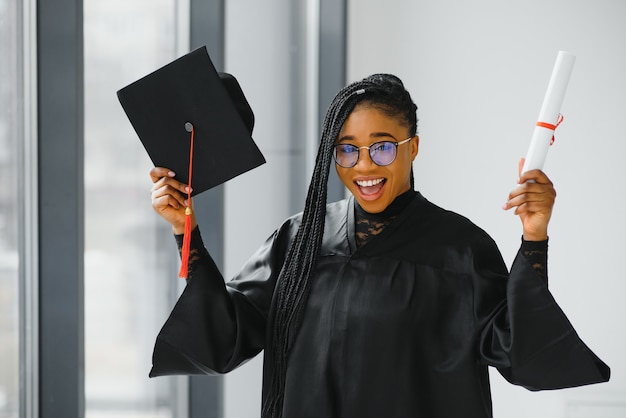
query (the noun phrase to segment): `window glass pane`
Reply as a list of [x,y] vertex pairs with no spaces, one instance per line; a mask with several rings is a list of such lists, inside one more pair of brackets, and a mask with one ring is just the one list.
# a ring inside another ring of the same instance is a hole
[[175,58],[176,0],[91,0],[84,3],[85,107],[85,294],[86,417],[90,418],[113,417],[117,418],[174,417],[174,399],[178,389],[175,378],[148,379],[154,340],[169,311],[168,290],[177,284],[175,244],[170,231],[151,209],[149,171],[151,163],[117,100],[116,91]]
[[18,24],[18,0],[0,0],[0,104],[0,179],[0,396],[0,418],[17,418],[19,410],[19,332],[18,309],[19,294],[18,285],[18,229],[17,194],[18,152],[17,148],[22,130],[20,87],[22,79],[19,69],[19,32],[22,26]]

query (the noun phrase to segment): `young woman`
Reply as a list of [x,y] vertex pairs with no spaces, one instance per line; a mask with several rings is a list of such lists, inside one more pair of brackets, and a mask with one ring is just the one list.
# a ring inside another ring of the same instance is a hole
[[[434,205],[414,189],[412,163],[418,152],[416,107],[399,78],[377,74],[347,86],[338,93],[327,113],[315,169],[303,213],[286,220],[227,285],[205,249],[194,221],[189,282],[156,341],[151,375],[226,373],[264,350],[263,417],[446,417],[482,418],[492,416],[487,366],[495,366],[508,381],[534,390],[559,388],[607,381],[609,368],[583,344],[547,289],[547,251],[548,225],[556,193],[545,173],[535,170],[520,174],[519,186],[510,193],[505,209],[514,208],[522,222],[524,239],[509,273],[493,240],[485,232],[461,216]],[[168,168],[152,168],[152,207],[173,226],[174,234],[183,233],[186,185],[176,182]],[[326,203],[328,173],[333,159],[338,175],[353,196],[340,202]]]

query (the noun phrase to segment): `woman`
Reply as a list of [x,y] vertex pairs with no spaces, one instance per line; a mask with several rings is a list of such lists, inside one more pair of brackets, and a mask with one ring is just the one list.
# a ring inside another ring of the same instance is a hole
[[[549,179],[538,169],[520,175],[519,186],[510,193],[505,209],[515,208],[523,227],[522,245],[509,273],[493,240],[482,230],[463,217],[435,206],[413,189],[412,163],[418,152],[416,107],[399,78],[379,73],[341,89],[329,108],[304,212],[285,221],[227,285],[203,245],[194,221],[190,275],[186,288],[156,341],[151,376],[170,374],[226,373],[264,349],[263,417],[492,417],[487,365],[494,366],[510,381],[536,391],[608,381],[609,368],[583,344],[547,290],[547,229],[556,193]],[[183,233],[186,185],[178,183],[167,168],[152,169],[152,207],[173,226],[174,234]],[[348,199],[326,205],[327,179],[332,158],[339,177],[353,195]]]

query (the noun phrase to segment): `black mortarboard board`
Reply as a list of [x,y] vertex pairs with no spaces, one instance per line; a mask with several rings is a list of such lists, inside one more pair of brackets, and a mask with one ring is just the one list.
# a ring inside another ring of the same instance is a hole
[[190,133],[186,128],[187,122],[194,126],[193,174],[192,195],[200,193],[265,163],[265,159],[251,137],[254,121],[254,115],[235,77],[226,73],[217,73],[204,46],[185,55],[118,91],[117,95],[124,110],[154,165],[168,168],[174,171],[178,180],[188,184]]

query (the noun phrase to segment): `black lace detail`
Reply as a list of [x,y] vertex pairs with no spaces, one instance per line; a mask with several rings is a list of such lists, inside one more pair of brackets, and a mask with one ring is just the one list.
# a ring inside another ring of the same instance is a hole
[[546,284],[548,283],[548,266],[547,262],[548,240],[542,241],[526,241],[522,239],[522,244],[520,250],[526,259]]
[[[194,267],[198,261],[200,261],[207,252],[205,247],[198,226],[192,230],[190,246],[190,251],[188,269],[188,279],[193,276]],[[184,235],[180,234],[175,236],[176,241],[178,249],[179,256],[182,256],[182,251],[183,241]]]
[[383,212],[375,214],[366,212],[355,200],[355,236],[358,249],[372,238],[380,234],[398,215],[398,214],[408,206],[417,193],[413,190],[409,190],[396,198]]
[[356,220],[355,230],[357,247],[361,247],[363,245],[373,237],[381,233],[384,229],[396,216],[392,216],[386,219],[378,220],[374,215],[363,212],[363,217],[357,215]]

